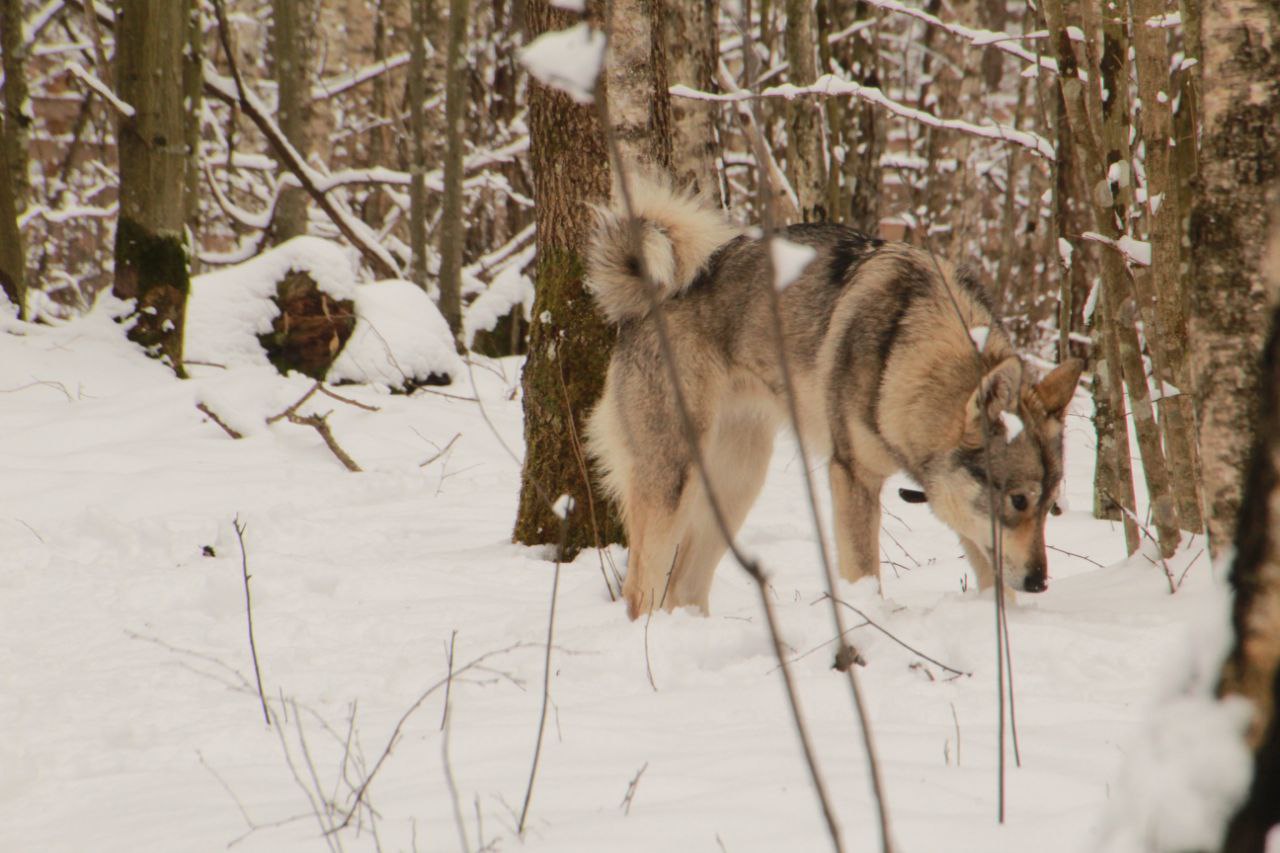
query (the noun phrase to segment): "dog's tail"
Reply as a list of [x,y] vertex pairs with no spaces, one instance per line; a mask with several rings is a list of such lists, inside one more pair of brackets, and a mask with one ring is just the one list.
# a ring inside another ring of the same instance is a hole
[[652,177],[633,176],[629,182],[632,213],[639,226],[635,226],[620,201],[610,209],[601,209],[588,252],[587,283],[602,314],[613,324],[648,314],[654,295],[661,301],[683,292],[695,279],[717,248],[737,236],[739,231],[721,213],[687,191],[676,191],[665,181]]

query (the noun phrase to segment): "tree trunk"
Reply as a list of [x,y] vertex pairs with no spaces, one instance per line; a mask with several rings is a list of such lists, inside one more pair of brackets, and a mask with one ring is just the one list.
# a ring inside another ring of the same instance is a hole
[[0,57],[4,74],[4,82],[0,90],[3,96],[5,136],[0,141],[0,153],[7,161],[15,208],[20,212],[26,207],[29,188],[28,165],[28,137],[33,118],[30,110],[28,86],[25,67],[27,45],[25,43],[21,0],[0,0]]
[[[1100,57],[1095,46],[1096,28],[1086,23],[1086,53],[1089,58],[1088,83],[1080,74],[1061,0],[1046,0],[1043,7],[1060,68],[1059,80],[1073,137],[1080,145],[1096,232],[1113,242],[1123,236],[1122,225],[1127,222],[1123,202],[1128,176],[1126,151],[1127,135],[1123,130],[1124,112],[1119,108],[1124,87],[1115,82],[1128,80],[1122,69],[1127,58],[1127,48],[1113,37]],[[1118,336],[1120,362],[1134,420],[1154,522],[1163,556],[1171,556],[1180,540],[1177,507],[1172,497],[1158,427],[1153,416],[1146,373],[1136,326],[1137,306],[1128,270],[1118,251],[1105,247],[1102,252],[1102,307]],[[1103,127],[1097,126],[1099,116],[1110,129],[1104,140]],[[1105,18],[1110,26],[1117,18],[1114,8]],[[1112,164],[1123,164],[1113,171]],[[1086,1],[1084,11],[1091,11]]]
[[446,154],[444,166],[444,197],[439,231],[440,241],[438,249],[441,257],[440,278],[440,309],[456,339],[461,333],[461,270],[462,252],[466,231],[462,218],[462,187],[463,147],[466,136],[466,109],[467,105],[465,40],[467,30],[468,0],[450,0],[446,78]]
[[[577,104],[563,93],[529,81],[530,158],[534,179],[537,244],[536,294],[528,353],[522,379],[525,426],[525,454],[520,499],[513,540],[525,544],[559,543],[562,525],[550,503],[567,494],[575,501],[565,523],[566,558],[583,548],[621,542],[622,528],[590,473],[583,449],[583,420],[600,395],[616,331],[601,320],[585,287],[583,252],[593,220],[588,204],[607,201],[610,190],[609,156],[595,106]],[[542,0],[526,0],[525,13],[529,37],[571,25],[576,18]]]
[[[828,218],[827,177],[823,139],[823,109],[821,98],[801,97],[787,101],[787,128],[788,134],[787,173],[798,200],[801,220],[808,222],[823,221]],[[808,86],[816,80],[814,0],[787,0],[785,41],[789,65],[788,81],[798,87]]]
[[430,0],[410,0],[410,61],[408,73],[408,94],[410,118],[410,217],[409,224],[411,257],[410,274],[411,280],[424,290],[428,289],[425,174],[427,166],[425,102],[426,94],[426,56],[425,43]]
[[1262,267],[1269,221],[1280,195],[1280,88],[1259,82],[1280,80],[1280,9],[1273,3],[1208,0],[1203,13],[1203,126],[1200,173],[1189,226],[1193,269],[1191,293],[1191,355],[1197,389],[1196,406],[1204,486],[1205,515],[1211,554],[1216,556],[1231,544],[1241,505],[1242,476],[1248,450],[1246,425],[1255,422],[1259,392],[1258,356],[1262,348],[1265,318]]
[[[881,126],[878,122],[874,106],[859,99],[824,98],[828,133],[827,211],[831,220],[844,223],[873,236],[878,232],[882,140]],[[875,30],[863,29],[832,46],[829,37],[855,23],[869,19],[874,12],[865,2],[848,3],[843,0],[820,0],[818,26],[819,55],[824,73],[833,63],[846,72],[852,80],[868,87],[878,87],[877,57],[874,39],[867,36]]]
[[668,92],[666,52],[663,39],[662,0],[613,0],[609,53],[604,72],[611,125],[624,162],[664,171],[669,169],[672,159],[671,107]]
[[[307,0],[272,0],[272,21],[270,31],[271,60],[278,93],[276,121],[285,137],[304,158],[309,154],[310,95],[308,65],[311,40],[310,36],[315,10]],[[274,239],[277,244],[307,233],[307,192],[300,188],[288,188],[280,192],[273,229]],[[281,161],[280,172],[286,171]]]
[[199,245],[200,219],[200,187],[202,176],[200,153],[203,86],[204,36],[202,5],[198,2],[192,2],[187,20],[186,47],[183,58],[183,88],[187,114],[192,117],[186,124],[186,136],[187,156],[185,170],[185,226],[189,245],[192,249],[189,258],[189,271],[192,276],[199,270],[199,261],[196,249]]
[[1179,389],[1179,394],[1162,394],[1159,403],[1164,444],[1170,468],[1171,484],[1183,528],[1197,532],[1202,531],[1192,400],[1192,385],[1186,355],[1188,348],[1186,318],[1182,309],[1181,245],[1182,201],[1174,173],[1173,118],[1170,104],[1172,92],[1166,30],[1145,26],[1144,22],[1165,12],[1164,0],[1133,0],[1133,35],[1141,101],[1141,133],[1144,144],[1153,278],[1157,319],[1156,334],[1147,336],[1148,346],[1154,354],[1158,380]]
[[[682,84],[701,91],[713,91],[719,52],[718,36],[719,0],[666,0],[664,42],[668,45],[682,45],[681,49],[667,51],[667,77],[670,84]],[[717,105],[698,99],[676,98],[671,100],[672,170],[677,186],[690,186],[718,204],[722,199],[717,162],[716,116]]]
[[[0,291],[17,307],[19,319],[26,319],[25,255],[21,233],[17,225],[15,186],[9,175],[9,160],[0,155]],[[8,131],[4,116],[0,114],[0,147],[6,142]]]
[[188,116],[184,109],[182,65],[191,0],[118,0],[116,7],[116,82],[119,96],[135,110],[135,116],[120,118],[118,129],[120,175],[119,208],[115,248],[115,296],[137,300],[129,337],[155,355],[166,359],[179,376],[184,376],[182,349],[189,281],[186,246],[183,236],[186,214],[187,126]]
[[[1255,751],[1254,777],[1247,799],[1229,826],[1223,853],[1262,853],[1267,847],[1267,836],[1280,822],[1280,670],[1280,303],[1271,314],[1271,330],[1260,370],[1262,401],[1244,486],[1244,498],[1235,537],[1236,557],[1229,577],[1234,591],[1233,621],[1236,643],[1223,669],[1220,693],[1245,696],[1257,709],[1247,738]],[[1272,270],[1276,286],[1280,290],[1280,268]],[[1276,231],[1274,251],[1280,249],[1280,230]],[[1216,84],[1210,72],[1205,81],[1211,88]]]

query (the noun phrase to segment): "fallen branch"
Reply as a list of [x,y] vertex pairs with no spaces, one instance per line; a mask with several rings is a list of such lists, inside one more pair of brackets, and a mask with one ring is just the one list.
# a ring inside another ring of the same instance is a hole
[[294,413],[288,415],[288,420],[293,424],[310,426],[315,429],[332,452],[344,465],[350,471],[357,473],[363,471],[337,442],[327,422],[328,413],[321,415],[299,415]]
[[830,599],[839,605],[852,611],[864,620],[868,624],[905,649],[926,661],[935,665],[957,676],[971,677],[972,673],[956,669],[943,663],[908,644],[869,617],[865,612],[853,605],[841,599],[832,596],[828,593],[823,593],[821,600]]
[[211,409],[205,403],[201,402],[196,404],[196,408],[210,418],[216,424],[220,427],[233,439],[242,439],[243,435],[228,425]]

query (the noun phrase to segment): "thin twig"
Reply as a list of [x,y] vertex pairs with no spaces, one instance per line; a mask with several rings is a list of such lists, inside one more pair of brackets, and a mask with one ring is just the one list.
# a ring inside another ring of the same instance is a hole
[[451,721],[451,707],[449,702],[453,677],[454,653],[457,631],[452,632],[448,656],[448,670],[441,726],[442,734],[442,762],[446,785],[450,796],[455,823],[461,844],[463,853],[469,853],[470,847],[462,814],[456,785],[450,761],[449,748]]
[[935,665],[957,676],[971,677],[972,673],[956,669],[943,663],[911,646],[873,620],[862,610],[842,599],[834,597],[825,592],[821,598],[833,600],[837,604],[851,610],[863,619],[868,624],[905,649],[926,661]]
[[460,437],[462,433],[456,433],[445,446],[436,453],[420,464],[419,467],[426,467],[444,455]]
[[622,808],[624,815],[629,815],[630,810],[636,793],[639,781],[641,777],[647,768],[648,762],[646,761],[641,767],[630,781],[620,807]]
[[281,412],[275,415],[266,418],[267,425],[271,425],[281,420],[285,420],[291,415],[296,413],[298,409],[318,391],[320,390],[322,383],[317,380],[312,386],[301,398]]
[[561,516],[560,542],[557,550],[549,610],[544,668],[543,694],[535,747],[528,784],[517,827],[517,835],[523,837],[538,769],[550,697],[551,662],[554,634],[556,608],[562,561],[567,540],[569,512],[566,510]]
[[344,403],[372,412],[376,412],[380,411],[380,407],[365,403],[340,395],[326,387],[322,383],[318,383],[320,391],[331,398]]
[[290,422],[299,425],[311,426],[317,431],[330,450],[349,471],[357,473],[363,471],[358,465],[338,443],[327,422],[328,412],[324,415],[309,415],[303,416],[295,413],[287,415]]
[[[818,798],[834,848],[839,853],[844,849],[835,815],[800,706],[790,668],[785,664],[786,654],[769,595],[767,580],[759,564],[740,550],[713,488],[679,375],[666,318],[666,308],[660,302],[642,253],[639,258],[641,278],[651,285],[646,288],[660,352],[671,386],[679,423],[702,486],[717,529],[737,563],[755,583],[765,615],[775,655],[782,665],[781,671],[790,709],[815,792]],[[603,93],[597,88],[595,100],[601,126],[612,162],[620,172],[624,169],[619,143],[613,130]],[[632,233],[632,245],[641,245],[640,222],[635,216],[626,174],[620,174],[619,189]],[[606,49],[610,38],[613,2],[606,4],[604,32]]]
[[246,603],[246,612],[248,627],[248,636],[258,693],[266,723],[270,728],[271,722],[271,717],[265,697],[256,646],[252,613],[250,590],[249,586],[250,578],[247,568],[247,555],[244,543],[243,536],[248,524],[241,525],[237,515],[233,520],[233,527],[236,533],[242,557],[242,572]]
[[1048,549],[1053,550],[1068,556],[1088,562],[1099,568],[1106,568],[1104,564],[1087,556],[1071,552],[1056,546],[1051,545],[1047,545]]
[[233,439],[242,439],[243,435],[228,425],[209,407],[204,402],[196,403],[196,408],[210,418],[214,423],[220,427]]

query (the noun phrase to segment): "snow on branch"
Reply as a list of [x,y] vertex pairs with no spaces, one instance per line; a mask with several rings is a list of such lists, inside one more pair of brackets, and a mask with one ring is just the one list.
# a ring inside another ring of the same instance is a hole
[[1048,34],[1046,30],[1024,35],[998,31],[974,29],[960,24],[946,22],[924,10],[893,0],[865,0],[869,5],[888,11],[911,17],[944,30],[979,47],[989,46],[1055,73],[1058,69],[1056,60],[1047,56],[1039,56],[1014,43],[1016,40],[1045,38]]
[[107,100],[116,111],[128,118],[135,118],[136,110],[130,105],[118,97],[111,87],[76,61],[70,61],[64,66],[66,70],[89,86],[92,90]]
[[1115,249],[1122,254],[1130,265],[1143,266],[1151,266],[1152,245],[1148,242],[1137,240],[1127,235],[1123,235],[1117,239],[1112,239],[1096,232],[1088,231],[1081,235],[1083,239],[1103,244]]
[[945,119],[927,111],[907,106],[888,97],[878,87],[869,87],[826,73],[809,86],[803,87],[787,84],[770,87],[759,93],[745,91],[717,94],[696,90],[683,85],[672,86],[669,91],[673,96],[719,102],[739,102],[754,98],[785,98],[789,100],[808,95],[840,96],[847,95],[875,104],[896,115],[934,127],[1017,144],[1049,160],[1055,159],[1055,148],[1049,140],[1033,132],[995,123],[980,125],[958,119]]
[[372,80],[385,73],[408,64],[411,55],[407,51],[398,53],[383,60],[345,74],[339,75],[320,81],[311,88],[311,100],[324,100],[335,96]]

